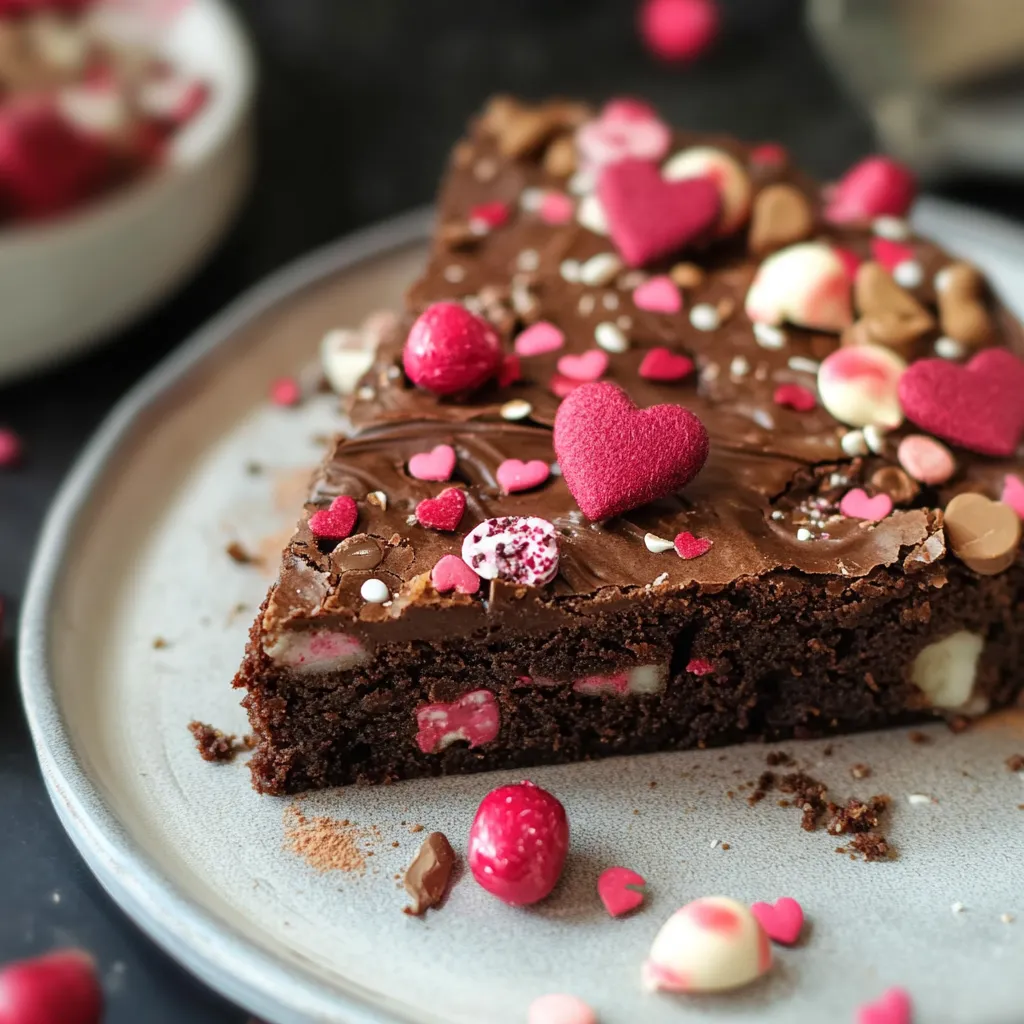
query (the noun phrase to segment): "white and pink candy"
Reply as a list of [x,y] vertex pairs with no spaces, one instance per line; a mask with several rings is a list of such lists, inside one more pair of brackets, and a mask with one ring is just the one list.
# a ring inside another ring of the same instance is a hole
[[475,690],[451,703],[438,703],[421,706],[416,712],[417,728],[416,743],[423,753],[438,753],[457,741],[467,741],[471,749],[490,742],[496,738],[500,730],[500,712],[493,694],[487,690]]
[[754,323],[778,326],[788,322],[792,325],[838,333],[850,325],[853,319],[851,283],[845,260],[830,246],[819,242],[803,242],[783,249],[766,258],[761,264],[747,294],[745,305],[747,314]]
[[505,516],[486,520],[473,529],[463,541],[462,560],[484,579],[501,579],[509,582],[531,586],[542,586],[554,579],[558,572],[559,554],[556,531],[551,523],[539,517]]
[[642,972],[644,987],[650,991],[697,993],[724,991],[747,985],[768,971],[772,962],[771,942],[760,923],[746,906],[726,897],[705,897],[687,904],[670,917],[656,937]]
[[823,405],[831,415],[844,424],[855,427],[877,426],[886,429],[895,429],[902,424],[904,417],[898,391],[900,379],[907,367],[905,361],[889,349],[875,345],[840,347],[821,363],[817,380],[819,396]]

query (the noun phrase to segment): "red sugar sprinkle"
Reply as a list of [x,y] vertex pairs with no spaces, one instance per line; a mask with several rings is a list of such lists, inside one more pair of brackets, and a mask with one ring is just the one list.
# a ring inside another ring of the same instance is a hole
[[674,544],[675,548],[680,557],[686,560],[694,559],[702,556],[708,552],[713,545],[713,540],[706,538],[699,538],[688,532],[682,532],[675,537]]
[[817,407],[817,399],[814,393],[806,387],[794,384],[783,384],[776,388],[772,399],[777,405],[800,412],[808,412]]
[[270,399],[276,406],[291,407],[297,405],[301,398],[301,391],[298,383],[293,377],[285,377],[275,380],[272,384],[270,390]]
[[484,230],[491,230],[501,227],[508,221],[510,213],[508,204],[500,201],[492,201],[475,206],[470,210],[469,221],[472,227],[480,226]]
[[23,451],[23,447],[20,437],[11,430],[4,428],[0,428],[0,468],[9,468],[20,462]]
[[766,167],[783,165],[788,162],[788,152],[782,144],[774,142],[770,142],[756,146],[750,153],[749,157],[751,164]]
[[713,663],[706,659],[702,658],[693,658],[688,663],[686,667],[686,672],[698,676],[702,676],[710,674],[715,671]]

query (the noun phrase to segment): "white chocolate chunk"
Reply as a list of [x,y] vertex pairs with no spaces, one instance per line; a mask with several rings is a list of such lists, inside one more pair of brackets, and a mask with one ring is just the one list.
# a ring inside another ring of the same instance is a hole
[[915,659],[911,669],[910,681],[922,691],[934,707],[946,709],[962,709],[971,702],[977,675],[978,664],[984,645],[984,639],[979,635],[966,631],[959,631],[924,648]]

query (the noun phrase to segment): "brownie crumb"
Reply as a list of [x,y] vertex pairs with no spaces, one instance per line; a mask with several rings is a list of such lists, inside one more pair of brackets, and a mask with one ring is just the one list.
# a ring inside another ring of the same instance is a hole
[[780,791],[794,796],[789,805],[799,807],[803,812],[801,827],[807,831],[815,831],[822,816],[829,807],[824,798],[828,788],[822,783],[801,772],[796,772],[782,777],[778,784]]
[[362,874],[365,870],[367,857],[373,852],[364,850],[362,845],[367,839],[365,832],[349,824],[347,820],[339,821],[326,816],[307,818],[297,806],[293,805],[285,810],[285,838],[292,852],[302,857],[310,867],[322,872],[335,871]]
[[1019,772],[1024,770],[1024,755],[1020,754],[1014,754],[1006,759],[1005,765],[1007,770],[1011,772]]
[[778,751],[770,752],[766,757],[766,764],[770,767],[788,767],[793,766],[795,762],[791,755],[784,751]]
[[893,851],[886,839],[882,836],[874,832],[866,832],[855,835],[850,842],[848,848],[851,852],[851,856],[855,854],[860,854],[866,862],[872,862],[892,859]]
[[766,796],[775,786],[775,776],[773,772],[769,771],[765,771],[759,776],[754,790],[747,798],[747,804],[752,807],[763,800]]
[[865,779],[871,776],[872,770],[868,765],[861,763],[856,763],[850,767],[850,773],[853,778],[859,780]]
[[208,724],[195,720],[189,723],[188,728],[196,742],[196,747],[201,757],[207,762],[230,762],[240,750],[246,749],[246,744],[237,742],[234,734],[228,734]]
[[908,738],[911,743],[917,745],[929,745],[932,741],[932,737],[922,732],[914,730],[908,733]]
[[825,757],[831,757],[833,754],[833,748],[832,744],[828,744],[823,748],[822,755]]
[[167,640],[161,636],[156,636],[152,642],[152,647],[157,650],[166,648],[170,645]]
[[721,844],[721,848],[723,851],[727,851],[731,848],[731,844],[725,842]]
[[424,826],[421,824],[414,824],[408,828],[411,833],[418,833],[424,831]]
[[252,554],[238,541],[233,541],[226,546],[225,551],[230,558],[237,563],[244,565],[255,564],[260,561],[259,557]]
[[830,803],[828,807],[829,819],[825,829],[832,835],[861,834],[874,830],[879,824],[881,815],[890,804],[887,796],[874,796],[867,803],[851,797],[843,807]]

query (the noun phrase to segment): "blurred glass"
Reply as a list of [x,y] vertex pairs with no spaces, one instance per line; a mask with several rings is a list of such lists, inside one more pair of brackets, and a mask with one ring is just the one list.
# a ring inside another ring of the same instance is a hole
[[1024,0],[808,0],[808,19],[811,30],[841,79],[872,116],[883,147],[928,177],[958,171],[981,171],[1024,176]]

